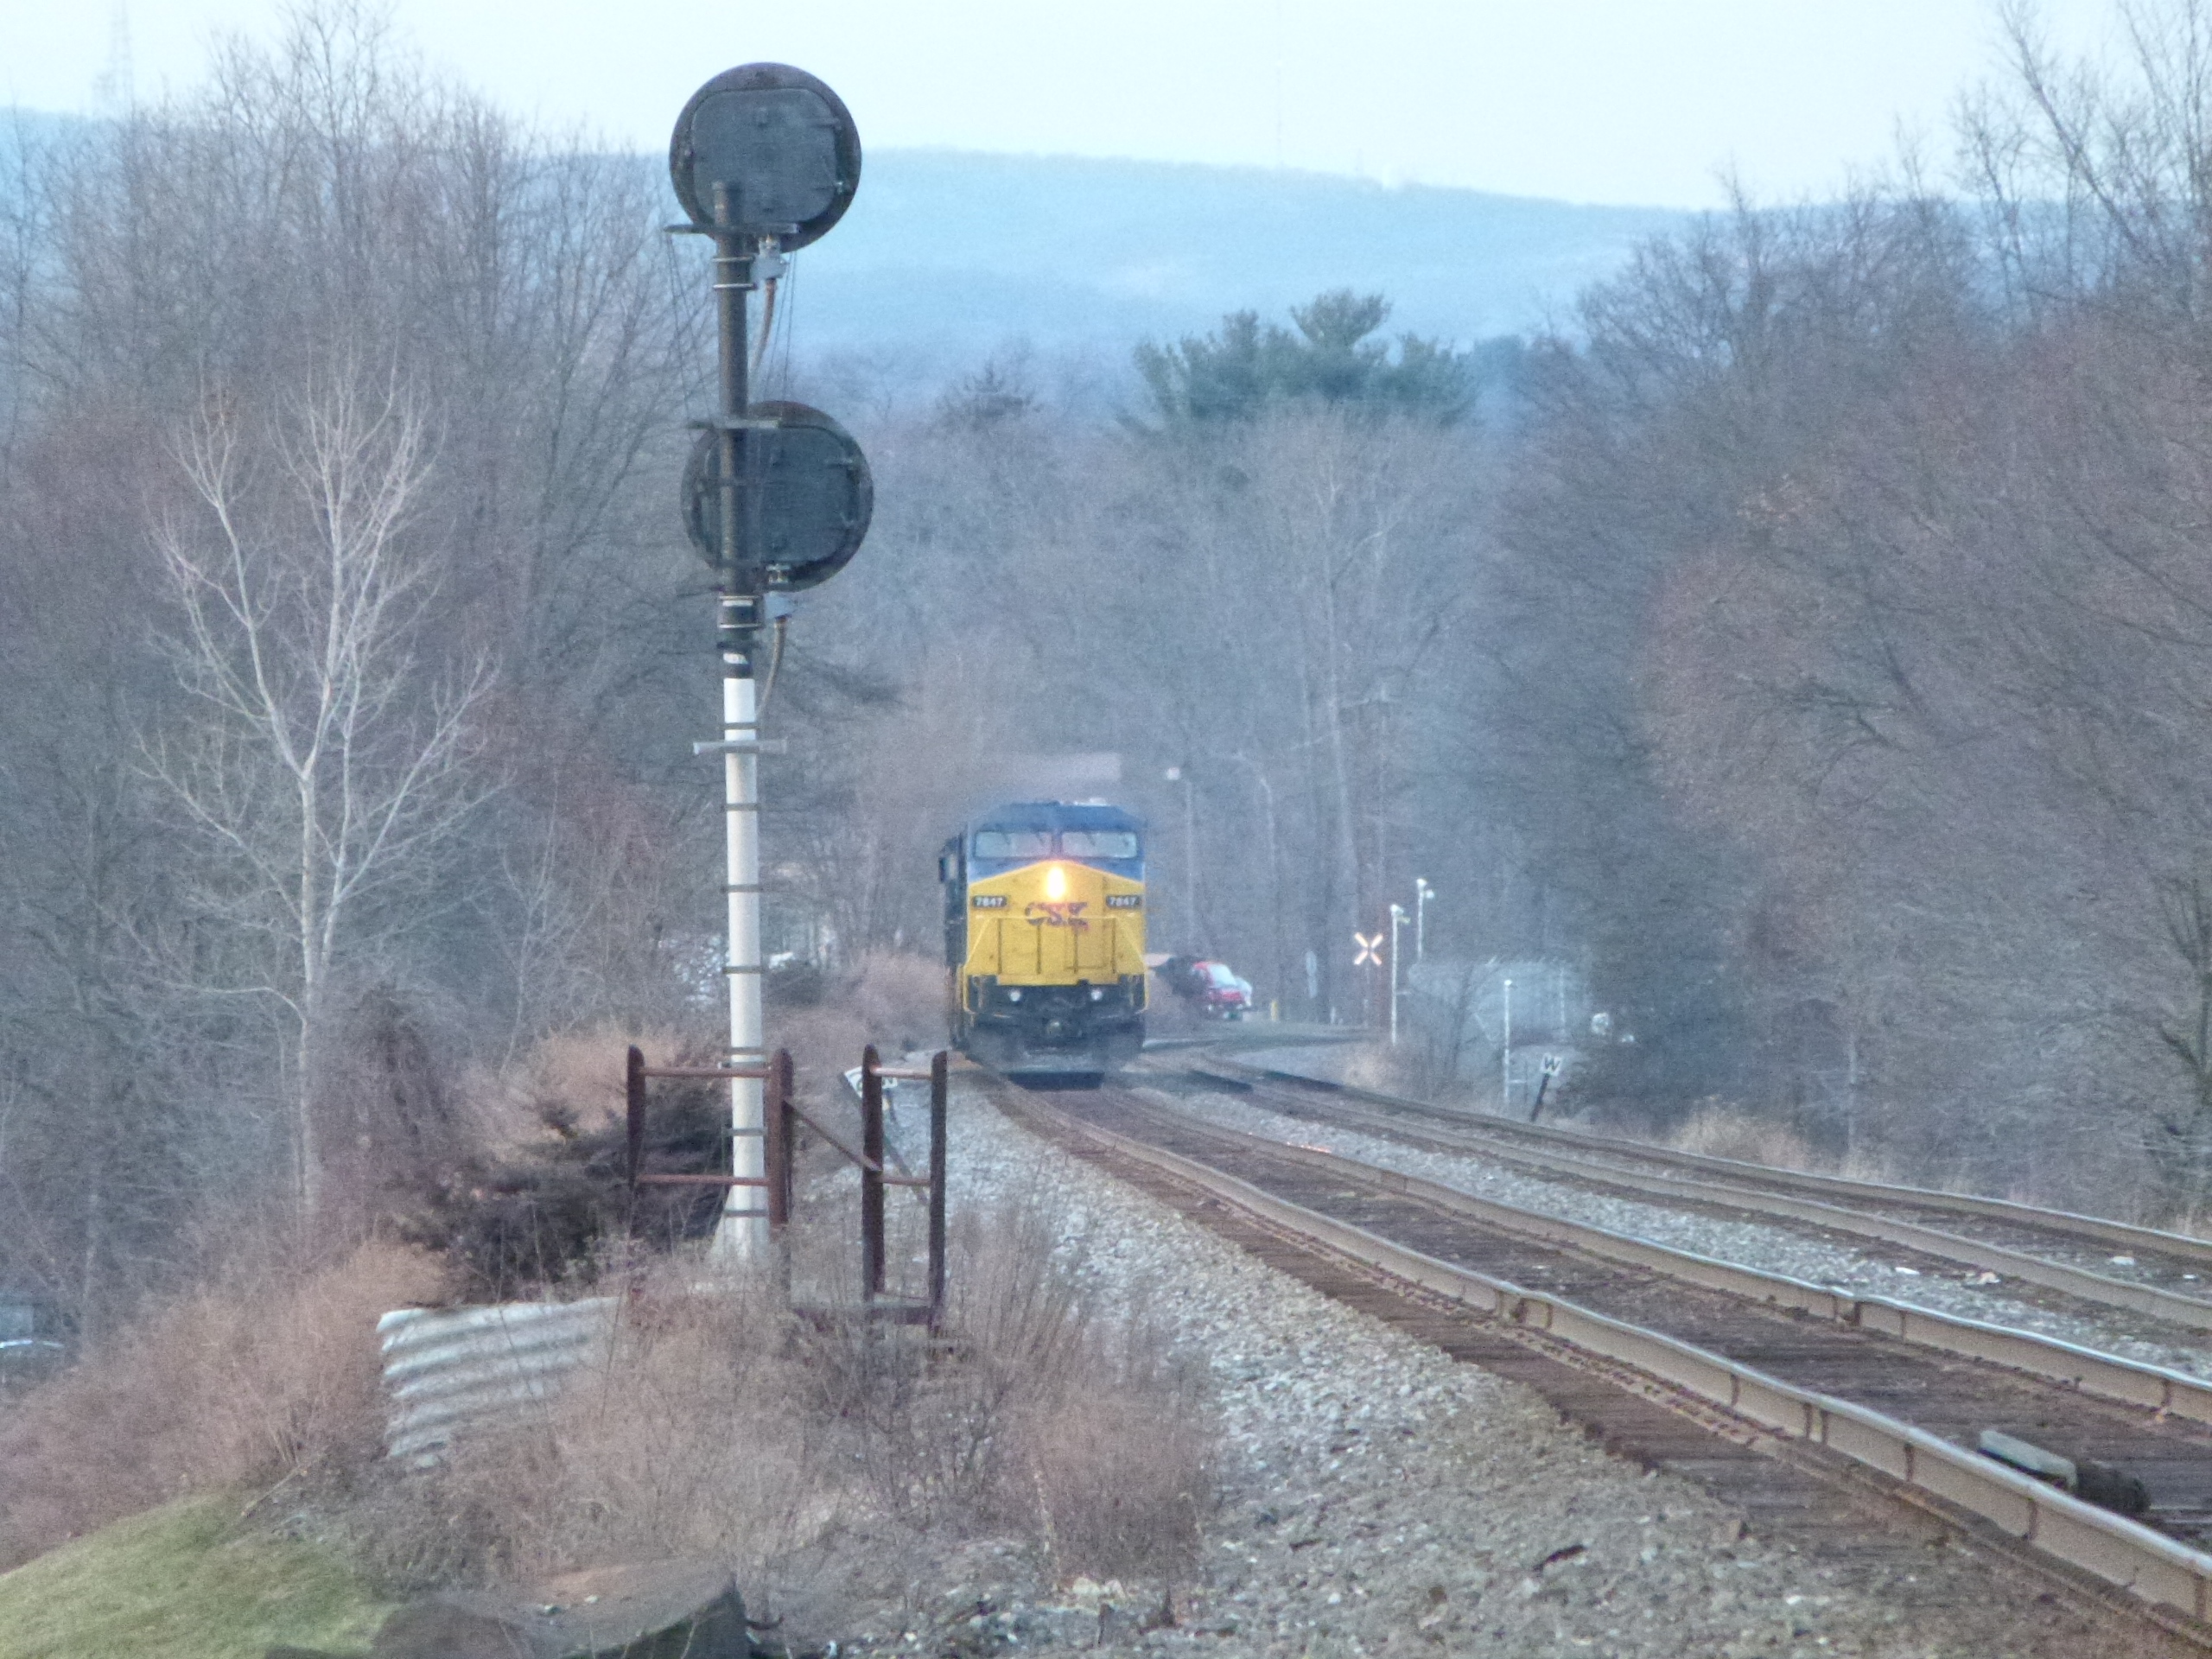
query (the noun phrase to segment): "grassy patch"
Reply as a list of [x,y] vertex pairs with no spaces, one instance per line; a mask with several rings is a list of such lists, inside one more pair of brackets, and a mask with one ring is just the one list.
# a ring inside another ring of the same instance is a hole
[[0,1576],[0,1659],[258,1659],[273,1643],[359,1651],[390,1610],[335,1552],[315,1545],[280,1539],[238,1525],[235,1499],[200,1497],[181,1500],[103,1529]]

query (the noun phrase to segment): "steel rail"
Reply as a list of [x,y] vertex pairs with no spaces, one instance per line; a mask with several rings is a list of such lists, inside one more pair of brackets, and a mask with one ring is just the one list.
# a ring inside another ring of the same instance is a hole
[[[1796,1385],[1666,1334],[1594,1312],[1557,1295],[1444,1261],[1281,1198],[1201,1161],[1076,1117],[1030,1095],[999,1092],[1001,1109],[1201,1190],[1217,1202],[1308,1240],[1372,1270],[1471,1310],[1508,1328],[1536,1333],[1641,1374],[1783,1440],[1815,1446],[1988,1523],[2012,1540],[2163,1610],[2204,1624],[2212,1616],[2212,1557],[1868,1407]],[[1361,1166],[1326,1154],[1308,1154],[1346,1174]],[[1269,1157],[1303,1149],[1257,1141]]]
[[[1761,1185],[1796,1186],[1797,1180],[1767,1182],[1765,1167],[1656,1148],[1649,1158],[1642,1147],[1535,1126],[1499,1124],[1419,1103],[1237,1063],[1217,1061],[1265,1076],[1270,1081],[1308,1085],[1316,1090],[1407,1109],[1452,1131],[1427,1137],[1365,1115],[1311,1110],[1314,1120],[1377,1134],[1447,1154],[1476,1155],[1640,1194],[1784,1218],[1888,1243],[2198,1331],[2212,1331],[2212,1301],[2096,1273],[2000,1244],[1820,1199],[1763,1190],[1758,1186],[1643,1174],[1586,1155],[1593,1152],[1625,1160],[1698,1166],[1718,1165]],[[2005,1211],[2008,1220],[2031,1217],[2040,1230],[2064,1236],[2076,1221],[2099,1230],[2089,1236],[2123,1232],[2138,1249],[2212,1264],[2212,1243],[1993,1199],[1975,1199],[1958,1213]],[[1896,1193],[1897,1203],[1932,1209],[1951,1196],[1824,1177],[1803,1177],[1806,1181],[1836,1181],[1859,1192]],[[1561,1138],[1571,1152],[1496,1144],[1532,1133]],[[1227,1085],[1249,1088],[1240,1077]]]
[[1609,1157],[1694,1171],[1724,1182],[1740,1181],[1834,1198],[1838,1202],[1925,1209],[2021,1224],[2114,1246],[2187,1260],[2212,1268],[2212,1240],[2014,1200],[1789,1169],[1477,1113],[1255,1064],[1221,1053],[1205,1056],[1214,1065],[1271,1082],[1367,1102],[1498,1138],[1522,1140]]
[[1541,1243],[1563,1247],[1780,1310],[1799,1313],[1954,1356],[2005,1366],[2119,1404],[2140,1408],[2212,1426],[2212,1381],[2042,1335],[1872,1296],[1861,1297],[1832,1287],[1473,1195],[1432,1180],[1318,1149],[1271,1141],[1178,1117],[1178,1128],[1232,1148],[1255,1141],[1273,1158],[1417,1199],[1424,1205]]

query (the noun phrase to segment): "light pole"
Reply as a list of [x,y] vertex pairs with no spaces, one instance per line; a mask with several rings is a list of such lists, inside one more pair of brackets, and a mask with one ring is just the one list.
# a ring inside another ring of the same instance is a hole
[[[1274,793],[1264,766],[1249,756],[1238,753],[1227,758],[1250,769],[1262,803],[1264,828],[1268,849],[1268,906],[1273,925],[1274,969],[1277,986],[1287,989],[1291,976],[1284,936],[1282,897],[1284,889]],[[1281,998],[1274,1001],[1274,1017],[1280,1018]]]
[[1394,902],[1389,906],[1390,935],[1389,1007],[1389,1040],[1393,1045],[1397,1044],[1399,1033],[1399,937],[1401,929],[1408,918],[1404,907]]
[[1427,904],[1435,896],[1435,890],[1422,878],[1417,878],[1414,919],[1416,943],[1416,963],[1425,961],[1425,915]]
[[1182,784],[1185,798],[1185,937],[1194,950],[1203,947],[1198,933],[1198,912],[1196,901],[1197,852],[1195,838],[1195,809],[1192,779],[1183,766],[1169,766],[1162,773],[1166,781]]
[[1510,1115],[1510,1059],[1512,1036],[1512,980],[1508,977],[1503,980],[1503,1037],[1501,1051],[1501,1115]]

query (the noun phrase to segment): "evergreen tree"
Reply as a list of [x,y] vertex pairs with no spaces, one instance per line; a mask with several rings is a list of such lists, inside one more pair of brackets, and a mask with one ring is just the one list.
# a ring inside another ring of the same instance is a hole
[[1229,314],[1217,331],[1164,346],[1148,341],[1137,347],[1134,359],[1160,425],[1167,428],[1249,419],[1274,405],[1305,402],[1410,416],[1441,425],[1454,424],[1470,412],[1475,388],[1470,359],[1440,341],[1405,334],[1392,346],[1376,335],[1389,315],[1389,303],[1380,295],[1358,295],[1348,289],[1329,291],[1290,312],[1295,330],[1262,322],[1256,311]]

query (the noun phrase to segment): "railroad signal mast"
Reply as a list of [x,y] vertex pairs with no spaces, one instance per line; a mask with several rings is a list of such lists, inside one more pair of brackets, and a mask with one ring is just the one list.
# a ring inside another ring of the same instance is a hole
[[768,1211],[752,1196],[765,1192],[762,977],[759,757],[782,748],[761,740],[756,668],[764,624],[789,613],[785,594],[823,582],[848,563],[865,536],[873,508],[872,479],[858,444],[830,416],[800,404],[753,402],[748,296],[766,289],[769,315],[790,253],[822,236],[842,217],[857,189],[861,158],[856,128],[842,99],[817,77],[783,64],[755,63],[728,71],[702,86],[678,116],[670,149],[671,182],[689,219],[671,231],[710,237],[718,336],[718,415],[704,423],[683,474],[681,505],[689,537],[718,575],[718,649],[723,666],[721,737],[693,748],[723,759],[729,1038],[724,1064],[732,1072],[733,1181],[713,1246],[715,1259],[737,1262],[766,1256]]

